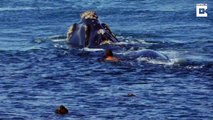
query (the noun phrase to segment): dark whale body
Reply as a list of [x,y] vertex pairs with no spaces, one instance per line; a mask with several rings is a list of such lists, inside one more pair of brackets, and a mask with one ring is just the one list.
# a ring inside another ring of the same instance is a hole
[[135,52],[128,53],[130,54],[128,55],[132,58],[137,58],[141,57],[149,59],[157,60],[165,62],[169,62],[170,61],[168,56],[165,55],[161,53],[157,52],[153,50],[147,49],[143,50],[142,50]]
[[[67,38],[69,44],[73,47],[82,48],[86,47],[91,48],[95,48],[112,49],[116,47],[113,43],[119,42],[117,38],[114,35],[106,24],[98,22],[100,21],[96,19],[80,19],[82,20],[78,23],[76,23],[73,25],[72,36]],[[159,53],[155,51],[146,49],[147,50],[142,50],[134,52],[131,52],[130,57],[133,58],[143,57],[145,58],[158,60],[167,62],[169,59],[166,55]]]
[[[77,24],[76,22],[74,25],[74,29],[72,35],[72,37],[68,38],[68,41],[70,45],[74,47],[78,47],[82,48],[84,47],[95,48],[100,47],[100,44],[105,41],[109,41],[113,43],[114,42],[118,42],[117,38],[113,35],[111,31],[106,24],[102,23],[95,19],[83,19]],[[102,33],[99,32],[102,31]]]

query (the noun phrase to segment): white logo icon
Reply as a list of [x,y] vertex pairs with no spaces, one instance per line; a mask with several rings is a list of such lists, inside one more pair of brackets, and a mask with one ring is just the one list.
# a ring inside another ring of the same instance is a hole
[[208,16],[207,11],[207,4],[206,4],[198,3],[200,4],[196,4],[196,17],[207,17]]

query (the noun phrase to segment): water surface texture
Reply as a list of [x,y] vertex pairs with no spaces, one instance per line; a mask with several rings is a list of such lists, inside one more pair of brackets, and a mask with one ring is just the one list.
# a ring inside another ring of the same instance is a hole
[[[209,0],[202,1],[208,4],[208,18],[196,18],[195,4],[201,2],[197,0],[166,0],[162,1],[154,0],[93,0],[89,1],[85,0],[33,0],[29,1],[25,0],[1,0],[0,9],[0,100],[0,120],[12,119],[17,120],[58,120],[83,119],[87,120],[104,119],[136,120],[157,119],[188,119],[192,120],[207,119],[213,119],[213,26],[213,1]],[[66,33],[70,25],[79,21],[80,14],[86,10],[95,10],[99,16],[101,21],[107,23],[118,37],[120,42],[121,49],[116,50],[114,54],[125,60],[118,63],[110,63],[99,60],[102,56],[103,50],[83,49],[78,50],[69,48],[64,42]],[[170,58],[170,62],[164,62],[157,60],[147,59],[139,56],[130,58],[128,55],[146,49],[150,49],[165,54]],[[54,110],[60,105],[64,105],[70,110],[69,114],[62,116],[54,114]],[[136,96],[128,96],[129,92]]]

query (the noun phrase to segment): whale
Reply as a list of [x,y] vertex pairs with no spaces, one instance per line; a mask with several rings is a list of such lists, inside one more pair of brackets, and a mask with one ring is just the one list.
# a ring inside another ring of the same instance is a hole
[[127,57],[128,55],[130,59],[141,58],[145,58],[149,60],[155,60],[165,62],[170,62],[170,60],[168,56],[159,52],[149,49],[144,49],[142,50],[134,51],[127,53]]
[[70,46],[71,45],[73,47],[77,47],[82,48],[86,47],[91,48],[97,48],[105,45],[109,45],[111,44],[119,41],[111,31],[108,26],[104,23],[100,23],[99,20],[95,19],[83,19],[78,23],[73,24],[72,33],[71,37],[67,37],[67,40]]
[[[73,24],[69,29],[67,33],[67,40],[68,44],[72,47],[83,48],[101,48],[106,50],[109,49],[116,49],[120,48],[115,44],[120,42],[112,32],[107,24],[99,22],[97,14],[93,11],[87,11],[83,13],[82,12],[80,22],[76,23]],[[169,60],[168,56],[165,55],[156,51],[148,49],[143,49],[145,50],[133,51],[135,52],[130,52],[129,56],[135,58],[143,57],[144,58],[158,60],[167,62]]]

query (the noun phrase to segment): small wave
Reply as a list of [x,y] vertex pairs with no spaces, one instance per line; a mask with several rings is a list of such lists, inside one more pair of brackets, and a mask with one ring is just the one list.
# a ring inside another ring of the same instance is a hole
[[133,39],[135,40],[131,39],[127,39],[123,40],[120,42],[114,44],[121,45],[134,44],[143,44],[148,45],[157,44],[157,43],[146,41],[142,39]]
[[[36,10],[39,8],[31,7],[3,7],[5,8],[0,8],[0,12],[9,11],[21,11],[26,10],[24,11],[31,10]],[[47,10],[56,9],[58,8],[52,7],[42,7],[38,9],[43,10]]]
[[83,48],[81,50],[83,51],[94,52],[101,51],[105,51],[103,49],[99,48]]
[[27,10],[35,10],[37,8],[29,7],[17,7],[13,8],[9,7],[4,7],[6,8],[0,8],[1,13],[3,11],[14,11]]
[[47,38],[50,38],[48,39],[57,40],[66,40],[66,36],[62,35],[54,35]]
[[141,62],[145,62],[153,64],[166,65],[172,65],[175,63],[172,61],[166,61],[168,62],[154,59],[152,59],[145,57],[140,57],[136,59],[138,60],[136,61]]
[[188,59],[184,58],[186,59],[180,59],[173,64],[174,67],[183,67],[190,70],[196,69],[211,68],[213,65],[211,61],[206,61],[202,60],[204,61],[199,60],[195,60],[187,58]]

